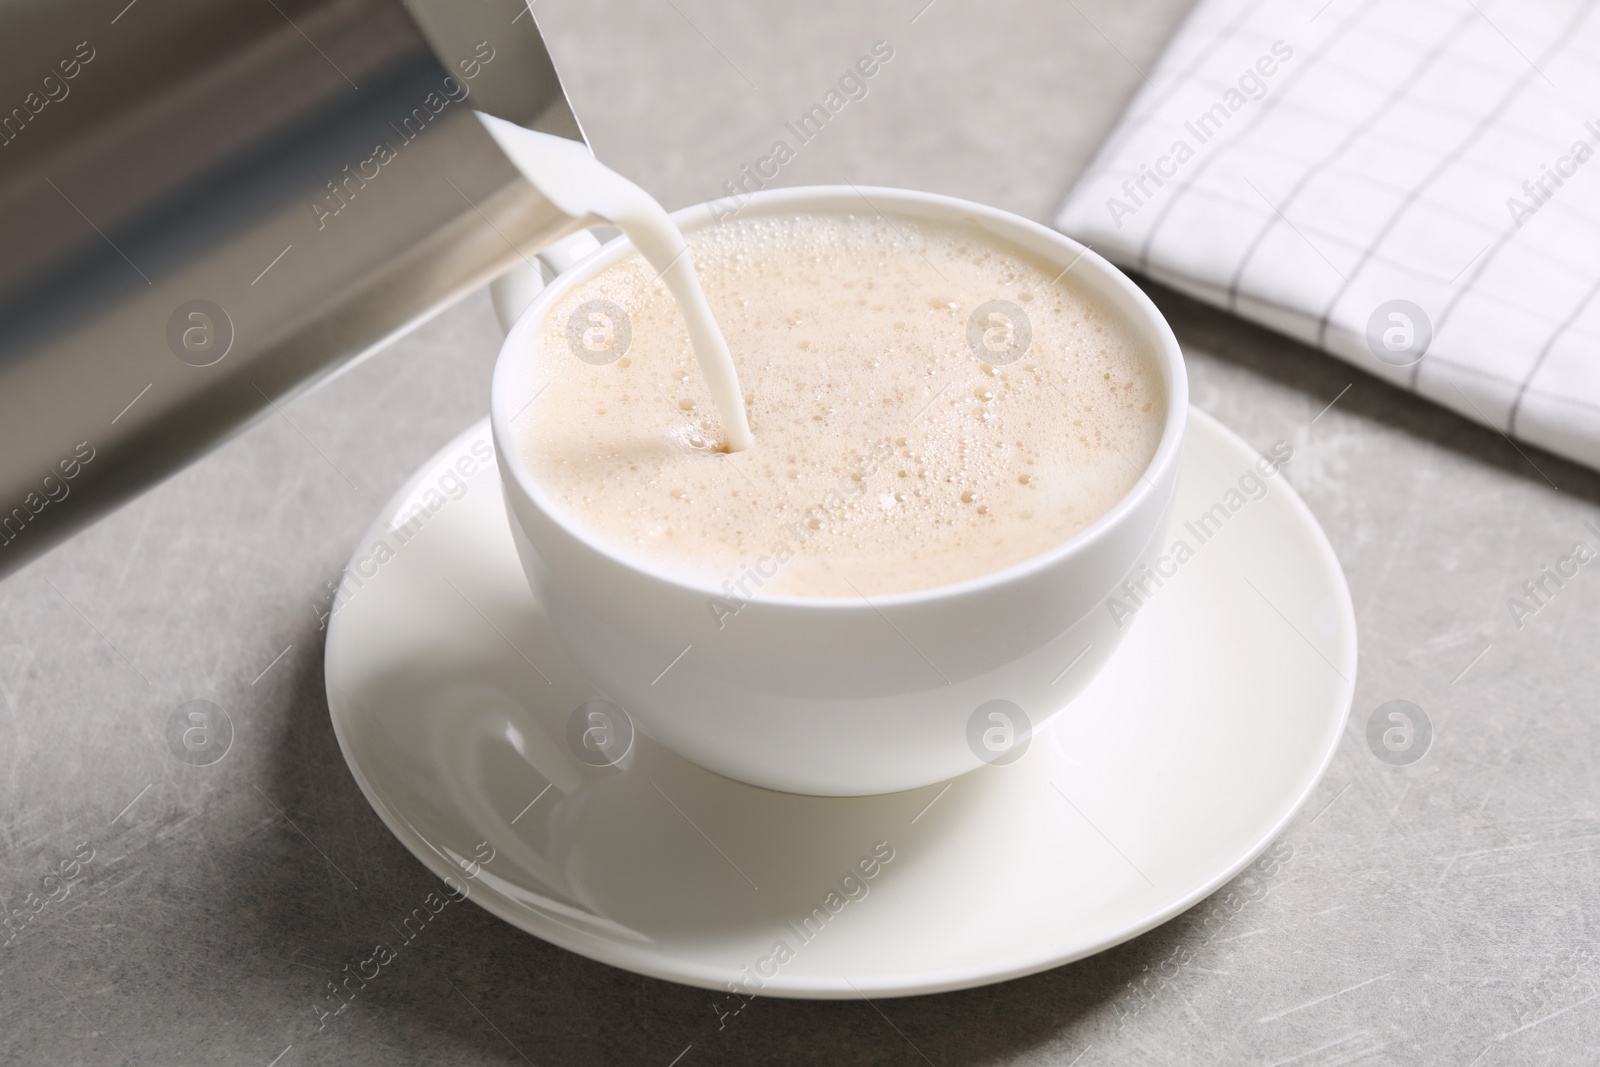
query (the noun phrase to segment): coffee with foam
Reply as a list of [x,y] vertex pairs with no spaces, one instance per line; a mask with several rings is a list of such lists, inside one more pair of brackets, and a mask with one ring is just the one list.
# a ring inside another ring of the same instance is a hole
[[721,451],[721,428],[677,306],[654,270],[633,254],[562,295],[546,315],[533,353],[545,384],[513,422],[525,465],[559,514],[599,544],[643,567],[723,591],[719,621],[760,596],[867,597],[945,586],[1005,569],[1058,546],[1111,509],[1136,483],[1155,452],[1166,421],[1166,396],[1154,356],[1129,325],[1064,271],[974,227],[864,214],[815,213],[735,219],[687,236],[703,287],[732,352],[754,436],[753,448]]

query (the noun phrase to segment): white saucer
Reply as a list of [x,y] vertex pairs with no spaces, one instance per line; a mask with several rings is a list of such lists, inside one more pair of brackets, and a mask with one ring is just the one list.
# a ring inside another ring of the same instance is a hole
[[[1048,969],[1121,943],[1182,912],[1228,881],[1272,841],[1307,798],[1340,741],[1355,678],[1356,634],[1348,588],[1324,533],[1280,475],[1262,499],[1244,502],[1203,545],[1184,525],[1212,507],[1253,468],[1257,454],[1214,420],[1193,412],[1172,534],[1197,550],[1137,613],[1122,649],[1087,692],[1034,738],[1023,759],[920,790],[868,798],[818,798],[771,792],[713,775],[640,736],[619,765],[589,766],[569,745],[569,720],[593,693],[562,651],[527,588],[509,534],[485,419],[457,438],[409,481],[363,538],[330,624],[325,669],[333,726],[356,781],[389,828],[426,865],[494,914],[552,943],[618,967],[692,985],[796,997],[851,998],[919,994],[980,985]],[[894,857],[840,883],[882,841]],[[412,514],[405,538],[390,523]]]

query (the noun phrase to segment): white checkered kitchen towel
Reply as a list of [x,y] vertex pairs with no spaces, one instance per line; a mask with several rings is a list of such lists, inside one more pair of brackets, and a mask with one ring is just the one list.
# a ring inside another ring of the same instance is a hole
[[1125,267],[1305,341],[1478,421],[1594,468],[1600,461],[1600,5],[1569,0],[1200,0],[1059,214],[1057,226]]

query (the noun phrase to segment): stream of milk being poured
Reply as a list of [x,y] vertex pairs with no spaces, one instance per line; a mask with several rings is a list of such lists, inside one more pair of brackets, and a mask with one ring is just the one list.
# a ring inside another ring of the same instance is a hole
[[753,443],[741,389],[727,344],[704,297],[684,238],[663,207],[643,189],[601,164],[581,141],[540,133],[480,112],[477,116],[512,162],[534,186],[562,211],[576,218],[595,215],[618,226],[664,280],[684,316],[698,366],[706,380],[726,434],[729,451],[741,451]]

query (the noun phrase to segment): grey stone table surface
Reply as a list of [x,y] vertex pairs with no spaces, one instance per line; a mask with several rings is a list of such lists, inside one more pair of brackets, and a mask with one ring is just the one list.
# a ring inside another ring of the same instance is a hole
[[[0,585],[0,899],[25,915],[0,952],[0,1061],[9,1064],[386,1064],[1009,1063],[1572,1063],[1599,1056],[1600,718],[1595,715],[1600,578],[1584,567],[1529,617],[1513,619],[1506,602],[1593,532],[1600,478],[1457,418],[1286,340],[1152,287],[1188,352],[1195,401],[1263,449],[1281,438],[1296,448],[1286,474],[1324,525],[1351,581],[1362,643],[1356,697],[1343,745],[1308,807],[1283,835],[1265,892],[1221,894],[1146,936],[1074,965],[976,991],[868,1003],[757,1001],[720,1030],[710,993],[616,971],[528,937],[472,906],[454,908],[331,1025],[317,1026],[324,987],[435,883],[365,804],[334,743],[323,693],[321,615],[327,590],[374,511],[422,459],[483,413],[499,334],[485,295],[476,294]],[[969,0],[720,4],[710,0],[541,0],[537,9],[599,155],[676,207],[711,198],[880,38],[896,51],[871,86],[783,171],[781,182],[903,185],[963,196],[1047,220],[1184,13],[1184,0],[979,4]],[[225,760],[203,768],[177,762],[164,736],[173,709],[200,698],[228,709],[236,732]],[[1405,767],[1379,761],[1365,740],[1369,713],[1398,697],[1425,708],[1435,731],[1427,756]]]

